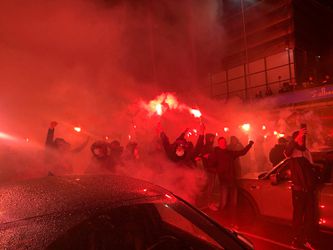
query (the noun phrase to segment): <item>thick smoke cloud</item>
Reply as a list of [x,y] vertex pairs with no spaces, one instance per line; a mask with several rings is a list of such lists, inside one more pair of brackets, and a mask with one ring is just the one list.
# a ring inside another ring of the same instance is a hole
[[[239,128],[240,124],[251,122],[253,127],[260,128],[264,123],[269,127],[279,126],[280,132],[286,132],[289,125],[284,123],[286,117],[291,115],[287,112],[276,118],[262,109],[269,104],[247,107],[239,100],[233,100],[228,103],[209,99],[203,89],[205,76],[217,65],[223,50],[223,29],[217,21],[218,1],[201,1],[197,0],[177,1],[122,1],[80,0],[34,1],[13,0],[0,2],[0,132],[15,136],[14,140],[1,139],[1,166],[0,181],[16,178],[27,178],[45,175],[49,171],[45,165],[44,144],[47,129],[51,120],[59,121],[56,131],[56,137],[63,137],[75,147],[90,137],[90,142],[107,137],[119,140],[124,146],[128,141],[128,136],[139,142],[143,154],[149,153],[158,139],[155,132],[156,124],[160,122],[172,140],[187,127],[198,128],[200,121],[189,114],[180,111],[168,112],[160,118],[156,116],[148,117],[146,112],[140,108],[141,101],[148,101],[163,92],[175,92],[181,101],[194,108],[200,108],[208,132],[217,133],[224,136],[236,135],[244,145],[250,139],[257,140],[262,134],[258,132],[243,133]],[[200,171],[182,171],[175,174],[174,167],[162,156],[158,156],[139,168],[119,169],[119,173],[123,173],[149,180],[176,191],[191,199],[201,188],[205,179]],[[91,153],[88,146],[81,155],[73,158],[74,170],[79,173],[83,172],[91,158]],[[275,143],[276,138],[270,137],[271,141],[264,144],[266,155],[271,146]],[[73,126],[81,126],[83,131],[79,134],[73,131]],[[228,133],[223,132],[224,125],[231,129]],[[253,152],[249,157],[254,161],[255,157]],[[290,130],[297,128],[298,124],[294,124]],[[189,138],[195,142],[196,136]],[[158,171],[150,166],[157,166]]]

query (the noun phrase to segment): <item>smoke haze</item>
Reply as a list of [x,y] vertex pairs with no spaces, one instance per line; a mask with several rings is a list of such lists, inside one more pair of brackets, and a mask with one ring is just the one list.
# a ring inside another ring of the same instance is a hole
[[[236,135],[244,145],[250,139],[254,140],[263,135],[259,128],[264,124],[272,130],[278,125],[281,132],[290,132],[284,122],[289,113],[273,119],[270,113],[262,111],[267,103],[256,106],[246,107],[238,99],[228,102],[212,100],[207,97],[204,80],[207,74],[220,59],[223,42],[223,29],[217,21],[217,1],[188,0],[184,1],[138,1],[66,0],[48,1],[38,0],[31,2],[22,0],[0,1],[0,132],[14,136],[18,140],[9,141],[1,140],[2,181],[16,177],[25,178],[43,175],[48,172],[44,165],[43,151],[46,133],[50,122],[54,120],[60,122],[55,131],[57,137],[63,137],[75,147],[90,137],[90,144],[95,140],[104,139],[106,135],[111,139],[120,140],[123,145],[127,144],[130,135],[132,139],[138,141],[143,154],[150,151],[152,142],[158,140],[155,132],[156,124],[160,122],[172,141],[187,127],[194,129],[199,127],[200,120],[182,111],[168,112],[160,118],[156,116],[149,117],[139,104],[143,101],[147,102],[163,92],[175,92],[180,101],[193,108],[200,108],[208,132],[216,133],[220,136]],[[145,165],[138,172],[130,168],[121,172],[152,181],[171,189],[175,189],[191,199],[201,188],[205,179],[201,172],[184,170],[173,175],[174,169],[165,158],[159,156],[152,160],[161,169],[157,170]],[[82,173],[91,157],[89,145],[80,156],[73,159],[75,171]],[[244,133],[238,126],[249,122],[258,132]],[[266,154],[277,139],[270,136],[270,142],[265,144]],[[73,126],[81,126],[82,132],[77,134],[73,130]],[[223,130],[225,126],[231,129],[227,134]],[[15,159],[16,153],[23,157]],[[196,141],[195,135],[189,140]],[[296,124],[291,130],[298,128]]]

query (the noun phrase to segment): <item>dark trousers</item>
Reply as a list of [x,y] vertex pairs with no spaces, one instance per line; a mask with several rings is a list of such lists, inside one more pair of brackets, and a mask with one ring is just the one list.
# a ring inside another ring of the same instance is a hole
[[310,237],[314,236],[317,228],[317,210],[316,193],[313,191],[308,192],[292,190],[293,214],[293,225],[295,236],[295,238],[301,241],[307,241]]

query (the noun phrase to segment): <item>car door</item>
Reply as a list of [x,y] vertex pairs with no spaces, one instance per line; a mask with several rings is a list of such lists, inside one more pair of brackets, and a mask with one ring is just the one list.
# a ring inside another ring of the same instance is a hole
[[[255,193],[257,204],[261,214],[265,216],[275,217],[288,220],[292,220],[292,207],[291,186],[290,173],[287,162],[274,172],[271,172],[271,174],[265,178],[260,180],[257,180],[256,183],[252,183],[251,190],[253,196]],[[275,178],[279,180],[276,182],[271,180]]]

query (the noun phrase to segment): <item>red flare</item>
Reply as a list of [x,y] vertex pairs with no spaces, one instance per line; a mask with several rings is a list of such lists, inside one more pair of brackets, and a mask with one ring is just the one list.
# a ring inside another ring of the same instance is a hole
[[190,109],[190,113],[194,115],[194,117],[199,118],[203,115],[201,113],[200,110],[196,109]]
[[157,104],[155,108],[156,110],[157,115],[161,116],[163,113],[162,104],[158,103],[160,104]]
[[249,131],[251,126],[250,125],[249,123],[246,123],[241,126],[244,131]]
[[164,102],[168,105],[169,109],[177,109],[178,107],[178,102],[177,98],[173,95],[169,93],[168,93],[165,98]]
[[81,132],[81,128],[79,127],[75,127],[73,128],[74,130],[75,131],[79,133]]

